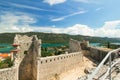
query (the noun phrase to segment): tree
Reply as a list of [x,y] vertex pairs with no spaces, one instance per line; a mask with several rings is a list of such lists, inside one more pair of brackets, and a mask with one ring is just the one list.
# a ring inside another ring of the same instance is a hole
[[6,59],[0,62],[0,68],[5,68],[13,66],[13,60],[12,62],[10,57],[7,57]]

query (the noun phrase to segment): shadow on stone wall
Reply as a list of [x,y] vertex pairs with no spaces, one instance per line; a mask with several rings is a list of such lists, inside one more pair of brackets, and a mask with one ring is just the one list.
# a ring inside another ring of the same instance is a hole
[[[85,56],[91,60],[96,63],[100,63],[103,59],[108,53],[108,52],[112,50],[113,49],[100,48],[92,47],[88,47],[87,49],[82,51],[84,55]],[[116,56],[115,53],[112,53],[111,56],[112,61],[115,57]],[[107,59],[105,63],[109,62],[108,61]]]
[[37,58],[39,55],[40,42],[39,41],[36,36],[33,36],[32,41],[32,43],[31,43],[29,48],[27,49],[29,50],[25,50],[24,53],[24,57],[21,62],[19,68],[19,80],[37,80]]
[[[31,50],[31,52],[27,51],[23,51],[25,52],[24,56],[25,55],[21,63],[20,62],[19,71],[19,80],[32,80],[33,76],[32,74],[33,72],[32,71],[33,67],[32,69],[33,65],[32,67],[33,63],[33,54]],[[31,49],[31,48],[33,45],[32,43],[29,49]]]

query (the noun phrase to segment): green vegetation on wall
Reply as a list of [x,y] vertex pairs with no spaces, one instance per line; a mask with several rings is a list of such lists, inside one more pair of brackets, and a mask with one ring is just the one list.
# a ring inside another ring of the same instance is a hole
[[41,51],[41,55],[42,57],[51,56],[63,54],[64,54],[66,53],[64,52],[68,50],[68,46],[58,46],[60,47],[56,46],[58,47],[44,47],[40,48],[43,49]]
[[0,69],[5,68],[11,67],[13,64],[13,60],[12,62],[10,57],[6,58],[5,60],[1,61],[0,62]]

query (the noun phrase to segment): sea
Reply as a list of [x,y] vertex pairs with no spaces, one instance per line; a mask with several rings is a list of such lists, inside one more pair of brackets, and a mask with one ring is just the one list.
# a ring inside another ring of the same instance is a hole
[[[0,53],[4,53],[2,54],[7,53],[11,53],[9,52],[15,48],[10,44],[0,44]],[[52,44],[48,43],[44,43],[41,45],[43,48],[50,47],[54,47],[65,46],[67,44]],[[100,47],[100,44],[102,43],[90,43],[90,46],[99,47]]]

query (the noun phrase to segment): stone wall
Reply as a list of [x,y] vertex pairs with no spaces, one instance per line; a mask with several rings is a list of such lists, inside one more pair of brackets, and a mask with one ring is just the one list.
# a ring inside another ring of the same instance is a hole
[[[75,41],[75,40],[70,42],[70,49],[72,53],[59,55],[57,56],[53,56],[42,58],[41,57],[41,40],[38,39],[36,35],[29,37],[25,35],[16,35],[14,39],[13,45],[14,44],[20,45],[15,49],[19,50],[19,51],[13,54],[14,66],[19,66],[15,68],[15,67],[4,69],[0,70],[0,80],[49,80],[51,77],[58,78],[59,74],[60,74],[67,71],[72,69],[76,67],[82,60],[83,55],[82,54],[82,53],[78,51],[81,51],[81,47],[80,46],[79,41]],[[72,49],[73,48],[75,49]]]
[[69,44],[69,50],[70,54],[72,52],[78,52],[84,50],[86,50],[87,49],[89,45],[89,41],[79,41],[72,39],[70,39]]
[[39,67],[38,68],[38,76],[37,80],[50,80],[51,77],[55,77],[56,78],[57,77],[58,79],[58,76],[62,73],[72,69],[76,67],[82,60],[82,53],[80,52],[76,52],[74,53],[64,54],[56,56],[47,57],[43,58],[39,58],[38,63]]
[[12,68],[0,69],[0,80],[19,80],[18,77],[18,67],[10,67]]
[[[20,66],[18,67],[13,67],[5,69],[1,69],[0,72],[0,80],[51,80],[49,79],[53,77],[56,79],[54,80],[59,80],[59,76],[60,74],[68,71],[75,68],[79,64],[81,63],[83,56],[83,50],[88,51],[87,56],[92,57],[92,59],[93,59],[100,62],[106,55],[109,51],[111,51],[110,49],[100,48],[93,47],[89,47],[89,42],[85,41],[82,42],[71,39],[69,43],[69,52],[68,54],[64,54],[55,56],[46,57],[42,58],[41,55],[41,40],[38,39],[36,35],[29,37],[25,35],[24,36],[18,35],[17,34],[14,40],[14,44],[19,44],[20,46],[16,48],[20,50],[17,54],[15,59],[14,66]],[[114,54],[112,54],[112,59],[114,56]]]
[[[112,49],[105,48],[95,47],[88,47],[86,52],[87,54],[86,55],[90,57],[94,60],[97,60],[95,61],[101,62],[103,59],[108,53],[108,52],[112,50]],[[112,60],[115,58],[116,54],[117,53],[113,53],[111,54]]]
[[74,52],[82,51],[81,50],[81,42],[76,40],[70,39],[69,44],[69,53]]
[[33,36],[29,37],[25,35],[19,35],[17,34],[14,39],[13,44],[16,44],[21,45],[16,48],[19,50],[20,50],[17,54],[16,58],[17,56],[17,60],[21,61],[24,57],[26,55],[24,53],[26,50],[27,52],[30,47],[32,43],[32,40]]
[[19,58],[23,59],[20,61],[19,68],[19,80],[36,80],[37,76],[37,63],[36,65],[37,61],[37,57],[40,56],[40,46],[41,48],[40,43],[41,45],[40,39],[39,41],[36,35],[29,37],[25,36],[27,37],[23,36],[19,37],[17,41],[19,41],[20,47],[20,52],[16,54],[18,54],[18,58]]

